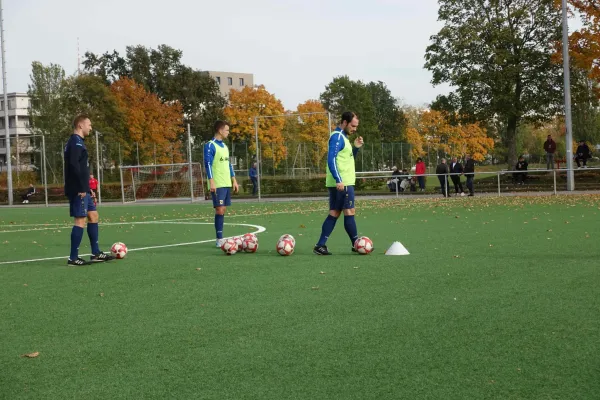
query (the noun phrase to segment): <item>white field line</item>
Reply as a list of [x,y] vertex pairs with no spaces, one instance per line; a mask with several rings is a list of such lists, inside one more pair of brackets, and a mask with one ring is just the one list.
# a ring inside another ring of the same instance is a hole
[[[205,240],[190,242],[162,245],[143,247],[142,248],[128,249],[128,252],[142,251],[155,249],[175,247],[192,245],[215,242],[215,239],[208,239],[210,240]],[[63,259],[64,260],[68,258],[68,256],[60,256],[58,257],[53,257],[33,259],[22,260],[6,261],[0,262],[0,265],[11,264],[15,264]],[[266,231],[265,227],[259,225],[235,223],[229,223],[225,225],[238,226],[245,226],[257,229],[252,233],[258,234]],[[140,222],[126,223],[127,224],[134,224],[153,223],[158,224],[162,223],[173,224],[182,224],[174,221],[153,221],[151,222]],[[212,225],[212,223],[194,222],[187,222],[186,225]],[[82,254],[82,257],[89,256],[92,254]],[[126,224],[124,223],[118,223],[121,224]]]

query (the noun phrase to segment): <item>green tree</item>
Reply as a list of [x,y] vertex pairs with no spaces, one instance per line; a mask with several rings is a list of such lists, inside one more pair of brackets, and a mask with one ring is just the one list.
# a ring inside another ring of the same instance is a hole
[[[47,151],[46,150],[47,165],[49,173],[49,180],[57,184],[62,177],[62,159],[60,151],[64,142],[69,135],[72,116],[64,107],[65,87],[65,73],[62,67],[56,64],[44,65],[36,60],[32,64],[31,82],[28,86],[28,94],[32,102],[29,111],[30,124],[29,131],[35,135],[43,135],[45,139]],[[37,138],[34,142],[34,146],[41,147],[41,141]],[[41,161],[37,160],[36,164],[41,167]]]
[[200,138],[197,142],[208,139],[212,135],[211,128],[215,120],[221,118],[227,101],[221,94],[217,83],[208,73],[194,69],[181,63],[182,52],[167,45],[161,45],[156,49],[139,46],[127,46],[125,58],[121,56],[117,51],[107,52],[100,56],[87,52],[83,63],[85,70],[99,76],[109,84],[116,81],[121,77],[131,78],[140,84],[148,91],[155,94],[164,102],[170,102],[177,101],[182,105],[184,114],[184,123],[190,123],[193,133]]
[[472,115],[474,120],[483,121],[500,120],[506,127],[503,139],[508,149],[508,159],[511,166],[517,160],[517,127],[523,122],[536,122],[546,120],[557,112],[561,99],[560,66],[552,62],[551,57],[556,41],[560,40],[561,14],[552,0],[440,0],[439,19],[445,26],[432,38],[425,55],[426,62],[425,67],[433,73],[432,84],[449,83],[456,88],[455,95],[460,105],[459,115]]
[[347,76],[341,76],[333,79],[331,83],[326,86],[325,90],[320,96],[321,102],[326,110],[332,113],[332,120],[338,122],[343,112],[348,111],[354,111],[358,116],[360,123],[357,134],[364,137],[365,141],[379,142],[380,138],[378,129],[376,112],[371,93],[365,84],[360,81],[353,81]]
[[383,82],[379,81],[377,82],[371,82],[367,84],[367,88],[370,93],[375,111],[375,116],[381,142],[387,142],[402,141],[405,137],[405,133],[407,120],[403,112],[398,106],[396,99],[392,96],[391,92]]

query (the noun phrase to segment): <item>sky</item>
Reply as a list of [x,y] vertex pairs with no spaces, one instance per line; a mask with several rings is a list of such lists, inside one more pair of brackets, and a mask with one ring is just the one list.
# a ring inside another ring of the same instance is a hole
[[183,51],[183,63],[200,70],[254,73],[255,84],[262,84],[283,102],[285,109],[295,110],[298,104],[310,99],[317,99],[334,77],[347,74],[353,80],[383,81],[402,104],[421,106],[431,102],[439,94],[450,91],[446,85],[431,86],[431,73],[423,68],[425,51],[430,37],[442,28],[437,19],[437,0],[195,0],[119,0],[3,0],[8,92],[26,92],[30,81],[31,63],[37,61],[62,65],[68,75],[76,72],[78,64],[78,38],[81,60],[86,50],[99,54],[117,49],[123,55],[127,45],[142,45],[155,48],[162,43]]

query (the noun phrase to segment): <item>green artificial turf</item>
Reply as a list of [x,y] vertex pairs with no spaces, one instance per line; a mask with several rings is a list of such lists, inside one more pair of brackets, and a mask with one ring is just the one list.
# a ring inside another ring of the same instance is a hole
[[[377,250],[369,256],[353,255],[341,219],[328,244],[335,256],[319,257],[311,254],[326,213],[326,202],[266,204],[234,204],[225,222],[264,226],[258,253],[227,256],[213,246],[212,210],[208,205],[102,206],[101,245],[106,250],[112,242],[123,241],[132,250],[124,260],[86,267],[66,267],[66,259],[0,265],[0,398],[87,399],[511,399],[597,399],[600,392],[600,278],[599,229],[600,195],[530,198],[460,198],[448,200],[414,199],[357,202],[359,234],[371,237]],[[70,224],[66,208],[0,209],[0,262],[68,255]],[[296,236],[294,255],[282,258],[274,251],[277,238],[285,232]],[[383,256],[385,249],[397,239],[412,253],[407,256]],[[208,243],[134,251],[139,248],[207,240]],[[225,235],[242,234],[255,228],[226,225]],[[80,251],[90,252],[86,235]],[[37,359],[19,356],[39,351]]]

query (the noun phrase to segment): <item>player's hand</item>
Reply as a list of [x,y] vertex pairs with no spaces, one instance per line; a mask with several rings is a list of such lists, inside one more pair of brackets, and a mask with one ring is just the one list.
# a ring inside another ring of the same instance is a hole
[[81,198],[85,198],[87,194],[88,193],[82,192],[84,193],[78,193],[78,194]]
[[233,193],[236,194],[239,192],[239,186],[236,180],[235,182],[234,180],[233,185]]
[[345,186],[343,182],[341,182],[336,184],[336,187],[338,191],[345,191]]
[[355,139],[354,144],[356,148],[359,148],[363,146],[364,142],[362,136],[359,136],[359,137]]
[[211,179],[209,183],[210,183],[210,192],[215,193],[216,191],[216,187],[213,179]]

